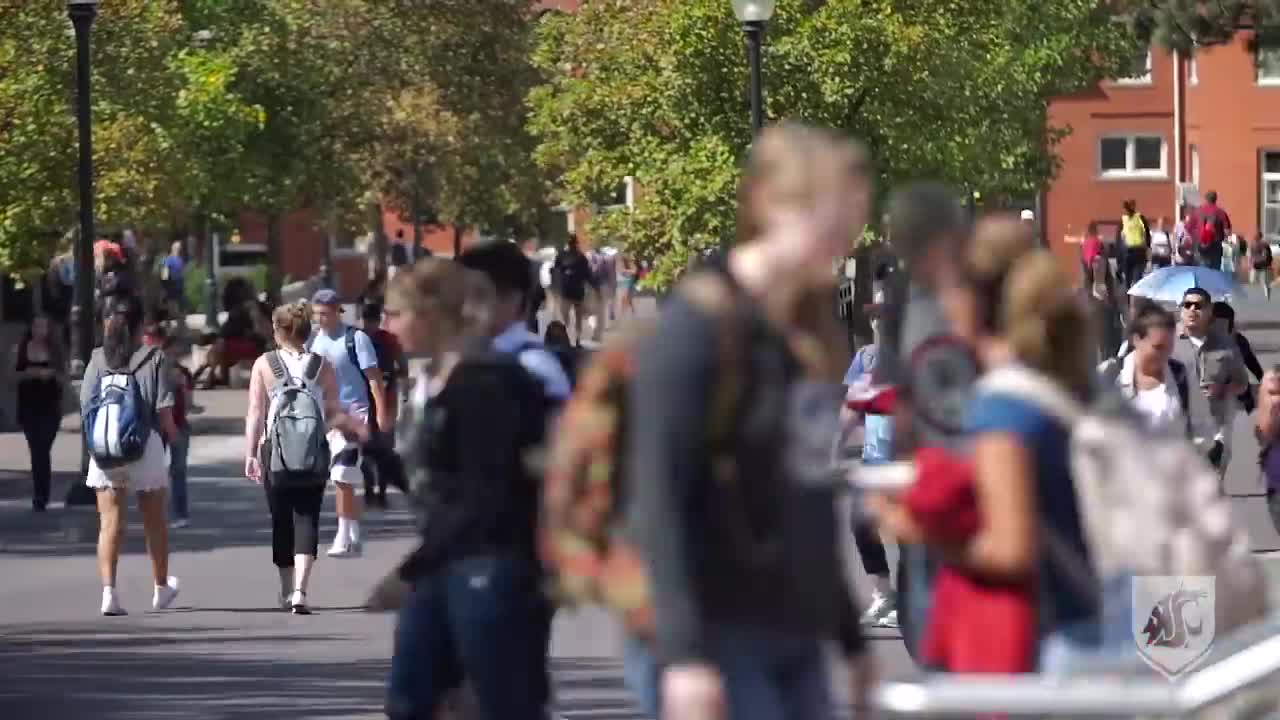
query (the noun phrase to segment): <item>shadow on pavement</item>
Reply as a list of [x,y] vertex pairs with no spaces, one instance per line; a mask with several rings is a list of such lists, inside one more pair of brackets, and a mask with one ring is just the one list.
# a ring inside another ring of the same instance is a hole
[[[229,547],[248,546],[270,546],[271,536],[269,515],[263,489],[247,480],[227,463],[193,469],[189,489],[190,527],[170,531],[170,552],[200,552]],[[13,554],[44,556],[94,554],[98,529],[98,519],[94,508],[53,508],[42,514],[31,513],[30,506],[16,502],[0,504],[0,555]],[[405,508],[407,503],[403,496],[391,493],[392,510],[370,512],[374,521],[365,524],[367,539],[375,540],[413,536],[416,532],[415,519]],[[131,503],[123,553],[143,553],[146,549],[136,501]],[[331,490],[326,499],[321,521],[322,535],[336,525]],[[205,470],[222,470],[220,475]]]
[[101,627],[23,632],[0,639],[0,704],[8,718],[131,720],[142,718],[223,718],[273,720],[282,717],[333,718],[378,715],[382,705],[382,694],[389,661],[350,663],[301,662],[291,659],[303,644],[348,639],[335,636],[247,635],[238,628],[176,628],[161,630],[122,624],[119,634],[103,635]]
[[[147,627],[132,619],[108,631],[111,621],[58,628],[2,628],[0,636],[0,704],[6,718],[133,720],[141,718],[266,720],[280,718],[380,718],[390,659],[354,662],[304,662],[296,660],[309,645],[354,641],[342,635],[246,634],[240,627]],[[621,664],[616,660],[565,658],[551,661],[557,696],[565,699],[555,708],[560,717],[598,720],[639,720],[639,713],[623,683]]]

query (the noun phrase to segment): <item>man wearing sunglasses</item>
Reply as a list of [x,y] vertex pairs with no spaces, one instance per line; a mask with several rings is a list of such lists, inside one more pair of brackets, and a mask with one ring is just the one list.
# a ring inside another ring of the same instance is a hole
[[[1181,322],[1173,356],[1188,368],[1192,387],[1186,411],[1190,420],[1192,441],[1218,470],[1221,490],[1230,457],[1232,429],[1236,396],[1248,387],[1244,366],[1234,342],[1213,328],[1212,298],[1208,292],[1200,288],[1191,288],[1184,294],[1181,305]],[[1201,392],[1194,391],[1197,384]]]

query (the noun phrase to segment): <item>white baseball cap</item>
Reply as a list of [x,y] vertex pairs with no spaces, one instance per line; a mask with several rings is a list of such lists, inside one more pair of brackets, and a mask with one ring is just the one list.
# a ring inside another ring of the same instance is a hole
[[1020,214],[1020,219],[1024,221],[1031,221],[1035,219],[1034,212],[1029,209],[1023,209]]

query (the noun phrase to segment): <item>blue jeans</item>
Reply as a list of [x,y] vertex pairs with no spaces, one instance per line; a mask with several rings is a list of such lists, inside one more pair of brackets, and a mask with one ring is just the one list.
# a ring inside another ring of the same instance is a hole
[[628,635],[624,640],[624,677],[627,686],[646,718],[656,718],[660,717],[660,697],[659,693],[661,673],[651,649],[642,641]]
[[433,720],[441,699],[467,679],[475,694],[479,716],[488,720],[544,720],[545,675],[547,671],[546,656],[516,650],[531,648],[539,638],[538,622],[546,617],[546,609],[538,600],[537,569],[532,561],[508,555],[484,555],[454,561],[434,572],[418,579],[401,609],[395,633],[386,712],[391,720]]
[[725,683],[729,717],[735,720],[832,720],[834,716],[826,660],[818,637],[792,634],[773,628],[719,625],[709,629],[710,658],[720,671]]
[[169,445],[170,461],[169,467],[171,502],[171,515],[176,519],[185,519],[189,518],[188,501],[188,456],[191,436],[189,429],[181,429]]

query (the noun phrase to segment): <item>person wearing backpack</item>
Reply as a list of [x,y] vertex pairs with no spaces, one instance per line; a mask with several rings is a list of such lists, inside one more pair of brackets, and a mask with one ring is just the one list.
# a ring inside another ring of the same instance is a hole
[[[556,255],[552,271],[557,281],[559,319],[574,330],[573,336],[575,344],[580,344],[585,321],[586,303],[588,290],[593,284],[592,268],[586,256],[580,249],[577,234],[571,234],[565,248]],[[573,315],[573,323],[569,324],[571,311]]]
[[633,643],[627,664],[649,677],[658,672],[662,719],[821,720],[834,717],[824,645],[838,639],[847,661],[851,701],[865,708],[875,666],[858,625],[838,548],[842,531],[832,512],[837,480],[832,471],[831,448],[837,429],[847,340],[828,304],[835,291],[831,266],[848,251],[848,230],[866,223],[873,177],[864,148],[827,131],[793,123],[766,128],[754,143],[739,193],[739,228],[744,237],[719,265],[692,271],[665,301],[655,328],[634,351],[635,375],[625,393],[625,433],[621,436],[625,491],[620,532],[634,548],[653,611],[624,618]]
[[174,393],[172,374],[162,350],[142,344],[143,305],[132,293],[105,298],[104,346],[94,350],[85,371],[80,393],[82,429],[89,455],[86,485],[96,490],[100,522],[98,565],[103,585],[101,613],[107,617],[126,614],[116,589],[117,568],[124,531],[128,491],[137,493],[154,579],[153,610],[170,608],[179,591],[178,578],[168,575],[168,517],[166,496],[169,480],[166,442],[178,435],[173,416]]
[[[394,428],[386,391],[386,380],[380,368],[374,343],[366,333],[343,323],[341,317],[342,310],[337,293],[331,289],[320,289],[311,298],[311,311],[316,327],[307,342],[307,351],[321,355],[334,370],[338,384],[338,401],[345,412],[370,425],[370,438],[383,427]],[[362,443],[353,442],[339,433],[330,433],[332,464],[330,476],[335,485],[338,526],[333,542],[326,554],[336,558],[354,558],[362,555],[361,506],[355,492],[355,485],[363,480],[361,469]]]
[[1220,271],[1223,254],[1222,246],[1225,239],[1232,231],[1231,221],[1227,213],[1218,206],[1218,196],[1215,190],[1205,193],[1205,203],[1193,213],[1190,231],[1198,249],[1201,263],[1205,267]]
[[1271,287],[1274,277],[1272,268],[1273,264],[1273,258],[1270,244],[1262,233],[1257,233],[1253,241],[1249,246],[1250,278],[1250,285],[1256,284],[1261,286],[1265,298],[1269,300],[1271,296]]
[[[429,354],[434,360],[422,386],[424,408],[409,464],[422,472],[412,491],[419,514],[420,544],[397,567],[396,579],[410,588],[400,602],[388,688],[387,713],[391,720],[433,718],[465,681],[482,718],[497,720],[533,720],[545,717],[547,659],[542,640],[541,577],[535,546],[538,483],[525,466],[524,455],[542,441],[544,388],[513,354],[494,349],[490,335],[490,319],[498,294],[485,275],[448,260],[430,260],[399,276],[391,286],[386,309],[388,325],[410,352]],[[517,311],[508,318],[523,329],[522,317]],[[522,265],[515,265],[524,279],[529,276]]]
[[264,487],[272,520],[272,556],[280,577],[280,605],[296,614],[310,614],[306,597],[311,571],[318,552],[320,511],[330,471],[329,431],[337,432],[358,441],[368,436],[366,424],[343,412],[334,368],[320,355],[305,349],[312,332],[310,311],[304,302],[278,306],[271,316],[276,349],[261,356],[255,362],[250,375],[249,402],[245,433],[246,440],[245,477]]
[[1150,255],[1151,239],[1150,227],[1145,217],[1137,212],[1135,200],[1124,201],[1119,232],[1119,246],[1123,248],[1122,262],[1124,279],[1127,287],[1131,287],[1141,279],[1145,272]]
[[[394,335],[381,328],[383,317],[383,305],[381,301],[366,301],[361,310],[364,331],[373,342],[378,366],[385,381],[384,394],[388,408],[385,414],[394,422],[398,416],[400,389],[409,376],[403,351]],[[386,427],[380,425],[376,435],[365,447],[365,456],[362,460],[361,471],[364,478],[364,501],[370,507],[388,508],[387,495],[388,481],[398,472],[393,466],[395,462],[395,426]]]

